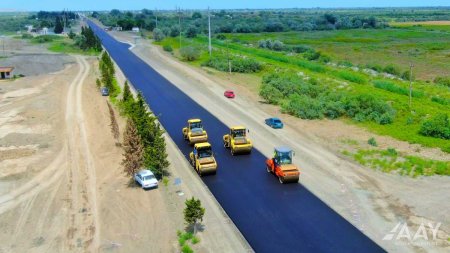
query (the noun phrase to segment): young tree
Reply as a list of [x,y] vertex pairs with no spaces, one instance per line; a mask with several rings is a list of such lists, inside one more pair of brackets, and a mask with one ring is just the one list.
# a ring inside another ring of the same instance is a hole
[[60,17],[58,15],[56,18],[54,32],[57,34],[59,34],[63,32],[64,28]]
[[114,111],[112,107],[108,101],[107,100],[108,109],[109,107],[110,117],[111,123],[110,124],[111,130],[113,134],[114,138],[116,141],[116,145],[120,145],[119,140],[118,141],[120,133],[119,132],[119,128],[115,115]]
[[167,168],[169,165],[167,158],[166,145],[165,140],[163,136],[164,131],[160,129],[159,125],[157,123],[153,130],[155,128],[154,139],[148,151],[146,150],[144,157],[144,164],[151,168],[157,178],[161,178],[167,175]]
[[133,96],[132,94],[128,83],[127,80],[126,80],[124,84],[123,98],[122,99],[123,102],[127,102],[131,100]]
[[124,171],[127,176],[132,176],[141,168],[143,160],[143,147],[140,136],[139,136],[135,125],[132,120],[128,119],[127,122],[126,129],[124,134],[123,147],[124,150],[122,164],[124,167]]
[[192,225],[194,230],[194,235],[196,232],[197,223],[202,221],[205,213],[205,209],[201,205],[201,201],[192,197],[191,199],[187,199],[185,202],[186,208],[185,206],[184,213],[184,219],[187,225],[190,226]]

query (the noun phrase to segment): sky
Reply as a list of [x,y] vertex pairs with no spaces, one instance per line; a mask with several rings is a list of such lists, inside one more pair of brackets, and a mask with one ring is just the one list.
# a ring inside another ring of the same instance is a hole
[[66,9],[75,10],[109,10],[113,9],[128,10],[139,10],[145,8],[150,9],[169,10],[173,9],[177,6],[186,9],[204,9],[209,6],[212,9],[247,9],[284,8],[314,8],[318,7],[322,8],[375,7],[404,7],[439,6],[450,6],[450,0],[354,0],[311,0],[307,1],[303,0],[127,0],[129,1],[121,0],[0,0],[0,10],[21,10],[19,11],[58,10]]

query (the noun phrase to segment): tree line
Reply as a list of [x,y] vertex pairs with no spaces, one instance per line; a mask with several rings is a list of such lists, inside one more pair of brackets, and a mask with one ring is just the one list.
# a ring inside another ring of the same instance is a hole
[[[169,165],[167,158],[166,145],[163,135],[164,132],[157,121],[157,118],[149,111],[142,93],[138,93],[136,99],[132,94],[128,82],[125,81],[122,99],[117,101],[120,110],[128,119],[123,141],[124,153],[123,165],[125,173],[132,177],[137,171],[143,167],[150,169],[158,179],[168,175],[167,169]],[[114,76],[115,73],[114,64],[106,50],[101,56],[99,66],[101,79],[96,82],[110,89],[110,96],[113,102],[120,92],[120,89]]]
[[[223,10],[211,12],[212,18],[212,29],[213,33],[248,33],[271,32],[296,31],[325,30],[344,29],[367,28],[383,28],[388,26],[386,20],[376,16],[371,15],[371,12],[366,10],[356,11],[339,11],[333,10],[325,11],[301,10],[292,9],[288,10],[267,10],[227,11]],[[99,19],[105,26],[120,26],[125,30],[130,30],[135,26],[151,31],[155,28],[159,28],[165,35],[174,37],[178,35],[180,31],[179,22],[180,18],[182,21],[181,31],[187,37],[194,37],[200,33],[208,33],[207,13],[198,11],[169,12],[169,11],[154,13],[156,12],[144,9],[142,11],[136,12],[113,10],[109,12],[94,12],[92,16]]]

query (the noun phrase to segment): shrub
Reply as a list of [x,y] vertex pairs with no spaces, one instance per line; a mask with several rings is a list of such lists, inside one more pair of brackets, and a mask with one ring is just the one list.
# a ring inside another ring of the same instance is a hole
[[281,51],[285,48],[284,43],[278,40],[271,41],[273,40],[269,39],[263,40],[265,39],[258,41],[258,45],[260,48],[264,48],[276,51]]
[[368,144],[375,147],[377,146],[377,143],[374,137],[370,137],[372,138],[368,139]]
[[189,38],[195,38],[197,36],[198,32],[197,28],[195,26],[191,25],[187,28],[186,33],[186,37]]
[[320,52],[313,49],[309,49],[311,50],[306,51],[303,55],[304,58],[310,61],[318,60],[320,58],[321,54]]
[[226,36],[222,34],[218,34],[217,36],[216,34],[216,38],[219,40],[225,40],[226,38]]
[[194,252],[190,247],[189,245],[185,244],[181,249],[182,253],[192,253]]
[[434,79],[434,83],[442,85],[449,87],[450,87],[450,76],[448,77],[437,77]]
[[153,30],[153,39],[156,41],[162,41],[165,37],[165,35],[161,29],[157,28],[156,28],[154,29]]
[[443,113],[441,113],[436,115],[436,116],[429,120],[424,121],[420,128],[419,132],[421,135],[433,137],[443,139],[450,139],[450,121],[448,115]]
[[339,70],[341,71],[337,72],[337,76],[345,80],[356,83],[361,84],[365,84],[367,81],[367,79],[363,76],[359,74],[352,71],[343,70]]
[[163,48],[164,51],[171,52],[173,51],[173,47],[172,49],[171,45],[164,45]]
[[395,111],[386,103],[382,100],[371,95],[366,94],[359,95],[348,97],[345,104],[346,110],[347,115],[353,119],[360,122],[365,121],[374,121],[380,124],[388,124],[392,123],[395,115]]
[[310,48],[306,46],[302,45],[298,45],[291,47],[292,51],[296,53],[303,53],[309,50],[310,50]]
[[431,101],[444,105],[449,105],[450,103],[450,99],[440,97],[436,96],[433,96],[431,99]]
[[394,65],[390,64],[391,65],[388,65],[382,70],[386,73],[393,75],[399,76],[400,74],[400,70],[396,67]]
[[[373,82],[375,87],[381,89],[389,91],[395,93],[409,96],[409,89],[398,86],[394,83],[387,81],[386,81],[377,80]],[[424,95],[424,93],[420,91],[417,91],[413,90],[412,92],[412,96],[415,97],[423,97]]]
[[[262,67],[262,65],[257,61],[251,58],[236,57],[232,57],[230,60],[231,64],[231,72],[246,73],[252,73],[261,71]],[[228,60],[226,57],[214,57],[203,63],[202,65],[214,68],[218,70],[227,72],[229,71],[229,67]]]
[[269,84],[265,84],[263,83],[260,89],[259,94],[262,98],[264,98],[268,103],[273,104],[278,104],[283,97],[283,94],[277,89],[271,85]]
[[28,33],[23,33],[25,34],[22,34],[21,38],[24,39],[31,39],[34,37],[32,35]]
[[191,46],[187,46],[180,49],[180,53],[183,59],[189,61],[193,61],[198,59],[200,55],[200,50],[196,48]]
[[200,242],[200,239],[197,237],[195,236],[193,237],[191,242],[193,243],[191,244],[196,244]]
[[408,70],[404,72],[403,72],[401,76],[401,77],[403,80],[407,80],[410,81],[410,79],[413,80],[415,79],[414,72],[411,78],[410,71]]
[[366,64],[366,68],[371,69],[378,72],[383,72],[383,67],[379,65],[375,64]]
[[283,103],[282,107],[282,111],[304,119],[322,119],[324,116],[324,111],[323,104],[319,100],[308,97],[308,96],[296,94],[292,94],[287,102]]

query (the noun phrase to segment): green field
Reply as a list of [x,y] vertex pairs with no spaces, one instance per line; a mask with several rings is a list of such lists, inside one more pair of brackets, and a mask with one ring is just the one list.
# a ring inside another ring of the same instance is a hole
[[[352,124],[356,124],[378,134],[391,136],[398,139],[431,147],[438,147],[445,151],[450,153],[450,141],[442,139],[420,135],[419,130],[424,121],[440,113],[450,114],[450,107],[447,103],[450,99],[450,88],[429,82],[437,76],[450,76],[450,68],[448,64],[450,57],[450,36],[450,30],[439,27],[408,26],[400,28],[355,30],[298,32],[245,34],[238,34],[226,35],[228,40],[213,39],[213,56],[224,58],[229,57],[250,57],[262,63],[264,68],[260,73],[238,74],[261,77],[275,71],[282,71],[296,73],[315,79],[321,87],[334,91],[344,91],[349,94],[359,95],[368,94],[381,99],[394,108],[396,112],[392,124],[379,124],[373,121],[358,122],[346,117],[340,119]],[[381,74],[374,76],[361,70],[350,67],[369,64],[378,64],[384,66],[392,64],[400,68],[402,72],[406,70],[411,61],[414,65],[414,71],[419,80],[413,82],[413,91],[412,109],[409,108],[409,81],[388,78]],[[305,45],[330,56],[333,64],[307,60],[299,54],[288,52],[279,52],[266,49],[258,48],[258,41],[266,38],[277,39],[288,45]],[[204,35],[193,39],[182,38],[182,46],[192,46],[201,51],[200,58],[189,63],[198,66],[209,59],[207,51],[207,39]],[[169,37],[156,44],[165,45],[171,45],[174,50],[173,54],[179,58],[179,39]],[[346,61],[348,67],[334,64]]]

